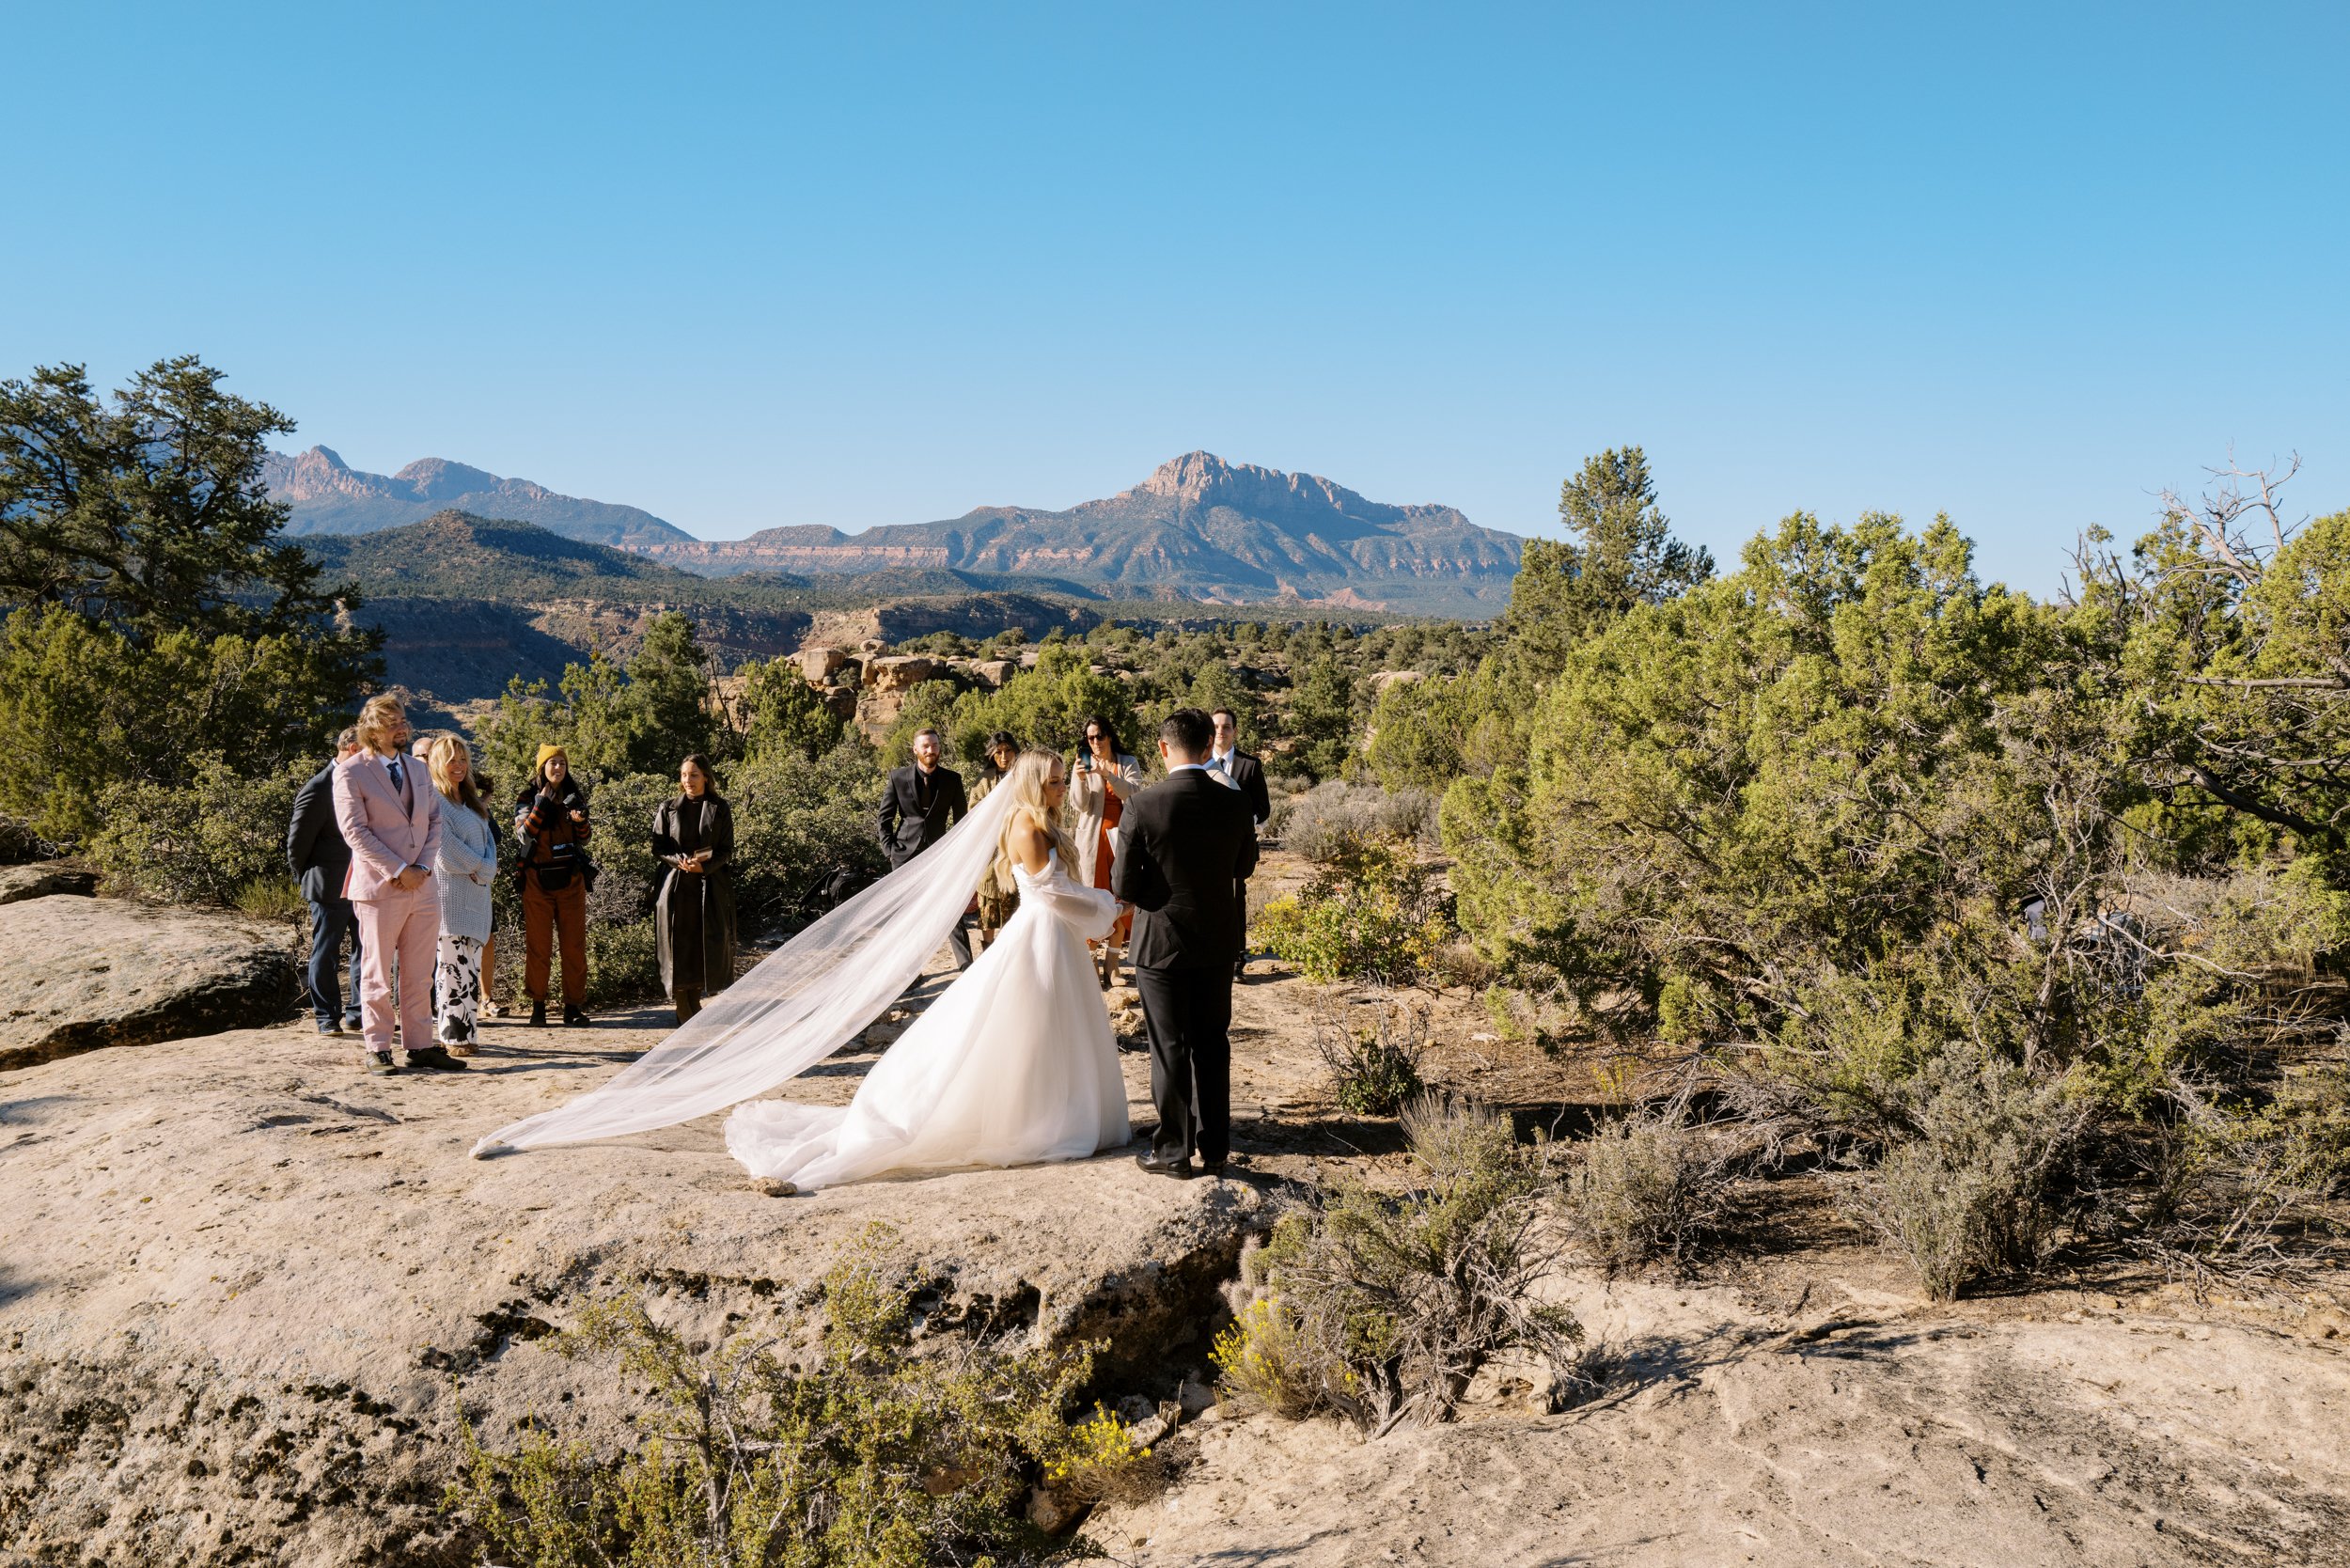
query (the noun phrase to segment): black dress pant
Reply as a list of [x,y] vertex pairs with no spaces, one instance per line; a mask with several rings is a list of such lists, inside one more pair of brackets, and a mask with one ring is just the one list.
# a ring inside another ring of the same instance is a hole
[[1134,980],[1142,1000],[1151,1049],[1152,1100],[1161,1119],[1152,1141],[1153,1153],[1165,1158],[1194,1154],[1210,1165],[1223,1162],[1230,1153],[1230,1109],[1231,975],[1228,964],[1206,968],[1175,970],[1136,968]]

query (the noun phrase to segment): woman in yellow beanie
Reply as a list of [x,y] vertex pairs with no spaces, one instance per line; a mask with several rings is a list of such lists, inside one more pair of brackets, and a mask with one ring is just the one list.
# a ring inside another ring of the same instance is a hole
[[525,946],[525,988],[532,1002],[531,1025],[545,1025],[552,951],[559,946],[564,996],[563,1020],[568,1027],[584,1027],[590,1022],[584,1009],[587,976],[586,930],[588,863],[584,847],[592,834],[586,793],[570,775],[567,752],[558,745],[540,745],[532,781],[517,800],[516,821]]

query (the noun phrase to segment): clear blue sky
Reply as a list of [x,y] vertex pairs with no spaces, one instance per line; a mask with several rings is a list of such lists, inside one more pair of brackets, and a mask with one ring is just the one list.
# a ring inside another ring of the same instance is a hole
[[1491,526],[1553,530],[1558,482],[1590,450],[1644,443],[1677,526],[1724,555],[1787,510],[1949,512],[1980,541],[1984,573],[2044,590],[2080,525],[2139,531],[2162,485],[2196,486],[2205,463],[2300,450],[2306,510],[2350,506],[2350,8],[2232,5],[1739,7],[1386,5],[824,7],[65,5],[0,1],[0,92],[11,151],[0,269],[0,375],[70,358],[109,383],[164,353],[196,351],[362,468],[437,455],[652,510],[710,538],[781,523],[917,522],[995,502],[1060,507],[1120,489],[1184,449],[1324,474],[1380,500],[1450,502]]

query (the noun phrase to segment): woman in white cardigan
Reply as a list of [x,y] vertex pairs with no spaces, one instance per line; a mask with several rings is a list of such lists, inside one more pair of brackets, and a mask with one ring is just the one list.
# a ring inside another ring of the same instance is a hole
[[493,889],[497,869],[496,832],[473,779],[469,748],[462,739],[446,735],[434,742],[427,759],[434,785],[446,803],[435,870],[441,913],[434,995],[440,1042],[452,1057],[470,1058],[478,1043],[478,1016],[482,996],[482,953],[493,926]]
[[[1068,806],[1076,822],[1072,835],[1078,856],[1077,880],[1085,886],[1107,890],[1120,839],[1118,830],[1125,801],[1144,786],[1140,761],[1121,748],[1110,721],[1097,714],[1084,722],[1078,753],[1069,770]],[[1121,916],[1099,949],[1101,983],[1105,990],[1114,983],[1121,950],[1130,930],[1131,915]]]

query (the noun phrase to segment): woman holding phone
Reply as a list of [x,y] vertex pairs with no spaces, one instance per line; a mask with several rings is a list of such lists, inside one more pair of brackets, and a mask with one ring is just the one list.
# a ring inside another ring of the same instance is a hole
[[[1120,745],[1110,720],[1097,713],[1084,720],[1077,755],[1070,768],[1068,800],[1076,821],[1077,880],[1084,886],[1108,890],[1119,842],[1118,828],[1126,800],[1143,787],[1142,764]],[[1099,977],[1104,990],[1114,983],[1121,951],[1131,926],[1131,914],[1121,914],[1098,949]]]

